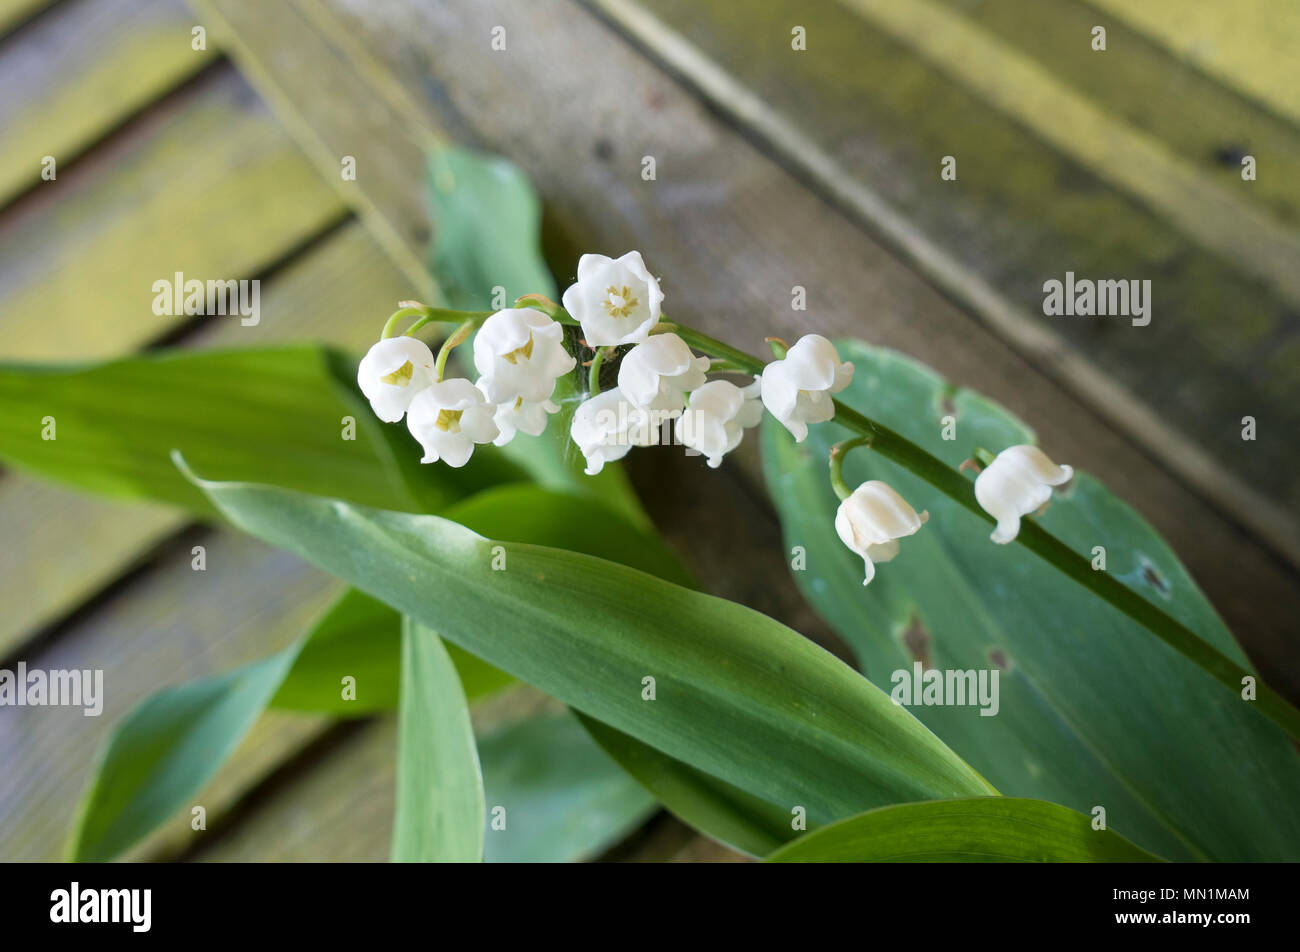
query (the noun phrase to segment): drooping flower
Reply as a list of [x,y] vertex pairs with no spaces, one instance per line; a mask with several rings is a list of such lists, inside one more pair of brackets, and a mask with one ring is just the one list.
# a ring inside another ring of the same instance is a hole
[[991,536],[992,541],[1001,545],[1013,541],[1018,535],[1021,517],[1036,512],[1050,500],[1052,487],[1063,484],[1073,476],[1073,469],[1067,465],[1058,466],[1040,449],[1031,445],[1017,445],[1004,450],[977,476],[974,487],[976,499],[980,506],[997,520],[997,525]]
[[649,446],[657,442],[658,433],[652,425],[652,413],[638,408],[625,398],[618,387],[600,393],[582,403],[575,412],[571,427],[571,436],[587,460],[586,475],[595,475],[600,472],[606,462],[616,461],[625,456],[633,446]]
[[500,434],[493,418],[497,408],[487,401],[484,394],[467,379],[455,378],[432,384],[420,392],[412,401],[407,414],[407,427],[424,449],[423,463],[442,461],[455,468],[463,467],[471,456],[475,444],[491,443]]
[[725,380],[718,380],[705,383],[692,392],[688,404],[674,427],[678,442],[705,455],[709,468],[716,468],[721,464],[723,456],[738,446],[742,439],[744,429],[758,424],[761,420],[760,381],[756,378],[753,383],[743,388]]
[[883,481],[872,480],[860,484],[850,496],[842,501],[837,511],[835,525],[837,533],[845,545],[863,558],[865,567],[864,586],[871,582],[875,574],[875,563],[891,561],[899,552],[898,539],[916,533],[928,519],[928,512],[919,514],[895,491]]
[[637,345],[621,359],[618,374],[618,386],[626,398],[641,409],[670,411],[681,410],[685,404],[685,394],[705,384],[710,358],[703,356],[695,356],[688,345],[676,334],[664,333],[651,336],[643,343]]
[[[503,446],[510,442],[518,432],[533,436],[538,436],[545,430],[548,420],[548,414],[559,412],[560,406],[552,401],[530,402],[519,397],[514,400],[497,405],[493,418],[499,430],[499,434],[493,441],[494,445]],[[478,385],[482,390],[482,381]]]
[[595,254],[583,254],[578,265],[576,282],[565,291],[562,298],[563,307],[581,324],[585,341],[591,347],[644,343],[654,325],[658,323],[663,295],[658,282],[648,271],[639,252],[632,251],[617,259]]
[[809,423],[828,422],[834,415],[832,394],[840,392],[851,383],[854,368],[851,363],[841,362],[833,344],[821,335],[811,334],[803,337],[789,348],[785,358],[769,363],[763,370],[761,391],[763,404],[792,434],[798,443],[807,437]]
[[513,308],[499,311],[486,319],[474,339],[474,362],[489,401],[498,405],[522,398],[525,402],[536,403],[549,400],[559,377],[573,370],[577,361],[564,349],[562,326],[543,313],[530,308]]
[[378,340],[360,362],[358,370],[358,384],[378,417],[385,422],[397,422],[401,420],[416,395],[436,380],[435,359],[429,347],[421,341],[411,337],[402,336]]

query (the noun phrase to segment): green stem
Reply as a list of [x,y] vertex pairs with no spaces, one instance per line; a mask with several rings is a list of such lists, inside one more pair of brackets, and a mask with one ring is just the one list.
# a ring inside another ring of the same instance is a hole
[[396,336],[397,325],[405,318],[418,316],[417,320],[406,328],[400,336],[411,336],[416,330],[430,323],[458,323],[468,319],[478,322],[494,313],[489,311],[463,311],[419,305],[411,305],[399,309],[388,318],[381,334],[381,340]]
[[437,355],[435,369],[437,380],[442,382],[446,363],[451,351],[457,346],[465,341],[473,332],[479,321],[479,318],[471,318],[460,325],[443,343]]
[[830,453],[829,466],[829,476],[832,487],[840,501],[850,498],[852,491],[844,481],[842,472],[844,459],[849,451],[858,446],[871,446],[873,437],[862,436],[843,441],[832,446]]
[[613,353],[614,347],[601,347],[595,351],[590,367],[588,379],[588,396],[595,396],[601,392],[599,380],[601,368],[605,359]]

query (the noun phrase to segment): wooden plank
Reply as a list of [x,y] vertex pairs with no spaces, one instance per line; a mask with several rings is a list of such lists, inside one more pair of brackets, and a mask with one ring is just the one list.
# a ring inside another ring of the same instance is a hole
[[[261,36],[283,38],[272,60],[253,55],[241,58],[240,68],[255,84],[324,175],[333,182],[416,289],[420,300],[439,301],[439,291],[427,268],[422,249],[431,236],[421,189],[411,187],[407,171],[422,167],[425,151],[443,138],[425,115],[410,111],[413,100],[389,84],[386,95],[360,100],[347,87],[355,68],[365,69],[369,84],[382,82],[383,73],[379,62],[343,28],[329,32],[328,37],[292,3],[262,5],[255,16]],[[244,9],[234,9],[240,20],[238,30],[230,24],[226,4],[195,0],[195,7],[224,44],[254,44],[267,53],[259,37],[244,32]],[[319,93],[314,99],[288,98],[275,76],[294,73],[314,76]],[[354,158],[357,172],[356,182],[345,182],[338,174],[344,156]]]
[[[547,249],[563,282],[580,250],[643,250],[655,271],[665,276],[672,312],[716,335],[756,351],[767,334],[793,337],[806,330],[860,335],[915,355],[958,383],[976,387],[1044,429],[1047,444],[1095,473],[1151,520],[1171,541],[1269,678],[1293,694],[1300,689],[1290,638],[1297,607],[1295,575],[1125,439],[1062,387],[967,317],[851,222],[827,210],[821,199],[707,112],[682,85],[666,78],[619,35],[571,3],[550,0],[525,6],[488,2],[401,7],[378,19],[353,15],[346,3],[313,4],[313,17],[335,14],[349,34],[390,66],[401,86],[461,139],[489,142],[521,164],[539,186],[548,210]],[[216,4],[239,37],[233,51],[241,64],[257,63],[257,83],[275,83],[277,101],[308,104],[318,93],[317,71],[275,69],[280,42],[260,6],[244,0],[221,0]],[[369,103],[385,94],[355,70],[331,86],[337,125],[324,116],[303,145],[337,154],[356,110],[341,99]],[[357,182],[378,203],[394,193],[412,201],[422,171],[414,162],[395,183]],[[763,580],[786,609],[770,612],[785,619],[806,611],[783,572]],[[771,522],[758,529],[739,523],[718,547],[743,552],[750,541],[770,546]],[[691,560],[707,587],[723,581],[728,558]],[[710,542],[688,528],[683,508],[663,505],[684,536],[705,552]],[[789,311],[790,287],[801,284],[812,293],[809,313]],[[507,53],[494,53],[489,45],[492,27],[500,25],[514,38]],[[651,184],[639,178],[642,155],[658,157],[659,180]],[[735,490],[757,498],[757,475],[746,465]],[[318,42],[306,28],[293,37],[302,50]],[[769,551],[770,563],[784,567],[780,551]]]
[[[89,597],[102,590],[190,521],[184,514],[166,507],[111,501],[83,495],[12,472],[0,478],[0,522],[12,537],[26,539],[23,559],[10,559],[0,574],[0,602],[11,607],[0,619],[0,657],[10,656],[33,632],[52,624]],[[369,345],[386,308],[409,293],[409,287],[361,225],[353,222],[265,284],[262,323],[252,328],[220,317],[184,342],[191,347],[257,346],[286,340],[317,339],[358,351]]]
[[0,38],[2,38],[52,4],[56,0],[0,0]]
[[155,314],[153,283],[180,273],[199,278],[255,278],[287,253],[341,220],[347,208],[310,167],[266,110],[234,72],[223,68],[144,120],[137,134],[115,141],[52,183],[46,183],[0,221],[0,348],[8,359],[57,360],[94,359],[128,352],[187,322],[187,318]]
[[213,49],[192,50],[191,35],[194,19],[181,0],[78,0],[62,4],[7,45],[0,57],[0,87],[7,93],[0,101],[0,207],[27,188],[41,183],[43,157],[53,156],[57,169],[64,169],[88,147],[128,117],[216,61]]
[[[1073,0],[1042,0],[1028,5],[1017,0],[941,0],[945,4],[1085,98],[1112,118],[1142,131],[1202,176],[1223,187],[1230,186],[1238,199],[1261,206],[1275,219],[1294,228],[1300,221],[1300,206],[1295,182],[1300,176],[1300,129],[1174,55],[1150,38],[1106,17],[1108,48],[1103,54],[1091,48],[1091,29],[1100,22],[1096,10]],[[1266,173],[1250,184],[1241,182],[1239,152],[1252,154]]]
[[1300,5],[1274,0],[1233,0],[1232,4],[1209,0],[1145,0],[1141,3],[1130,3],[1123,0],[1083,0],[1098,11],[1097,22],[1106,23],[1105,15],[1130,24],[1197,66],[1294,121],[1300,121],[1300,84],[1296,80],[1296,51],[1300,46]]
[[[301,634],[342,588],[341,583],[278,551],[235,533],[204,533],[180,539],[161,556],[155,568],[79,619],[74,630],[23,657],[31,669],[101,669],[104,673],[104,709],[100,717],[86,717],[79,708],[13,708],[0,719],[0,757],[6,768],[0,775],[0,857],[7,861],[57,860],[95,753],[111,726],[138,702],[162,686],[221,672],[279,649]],[[262,740],[282,753],[300,743],[304,734],[281,723],[262,727]],[[190,548],[196,542],[206,546],[208,571],[192,571]],[[220,803],[199,798],[212,815],[220,812]]]
[[[810,5],[799,16],[820,45],[817,56],[789,51],[790,13],[777,0],[756,0],[736,24],[734,6],[676,0],[594,0],[594,5],[700,90],[703,95],[840,208],[882,238],[905,261],[1126,435],[1293,564],[1300,563],[1300,530],[1294,514],[1300,494],[1285,435],[1300,426],[1300,342],[1295,341],[1293,307],[1286,299],[1194,244],[1138,201],[1111,189],[1086,166],[1064,159],[1029,130],[963,88],[907,47],[839,4]],[[1152,277],[1157,314],[1149,327],[1133,328],[1125,321],[1043,317],[1042,282],[1070,271],[1093,276]],[[1242,446],[1240,420],[1245,415],[1268,420],[1273,437]],[[958,182],[939,181],[939,159],[956,152],[960,157]]]

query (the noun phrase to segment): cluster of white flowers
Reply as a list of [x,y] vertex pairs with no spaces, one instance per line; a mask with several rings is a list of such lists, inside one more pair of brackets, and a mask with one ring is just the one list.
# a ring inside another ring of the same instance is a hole
[[[631,345],[618,366],[616,387],[588,395],[574,413],[570,435],[586,459],[586,473],[592,476],[636,447],[657,444],[662,423],[672,419],[676,441],[705,456],[709,467],[717,467],[761,419],[764,406],[800,443],[807,438],[809,424],[830,421],[836,412],[833,396],[850,385],[854,369],[824,336],[806,334],[743,387],[724,379],[708,379],[712,358],[695,354],[683,338],[661,323],[663,292],[636,251],[615,259],[587,253],[579,262],[576,281],[562,295],[563,308],[581,327],[583,342],[599,362],[616,347]],[[527,307],[502,309],[485,318],[473,341],[473,363],[479,379],[441,379],[441,363],[424,343],[408,335],[382,339],[362,358],[357,382],[380,420],[405,423],[424,451],[421,462],[465,466],[477,444],[505,445],[519,433],[540,435],[559,406],[552,399],[558,380],[574,370],[578,360],[566,350],[563,326],[542,311]],[[1003,544],[1017,537],[1021,517],[1042,508],[1055,486],[1071,478],[1070,467],[1058,467],[1034,446],[1017,446],[1004,451],[976,478],[975,493],[979,504],[999,521],[992,540]],[[841,502],[834,523],[842,542],[865,560],[865,585],[874,577],[876,563],[890,561],[899,551],[898,539],[916,533],[927,520],[885,483],[874,479],[860,485]]]

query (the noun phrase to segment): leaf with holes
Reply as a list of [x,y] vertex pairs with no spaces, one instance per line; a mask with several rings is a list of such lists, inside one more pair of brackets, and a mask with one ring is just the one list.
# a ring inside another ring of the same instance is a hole
[[[764,473],[780,514],[787,546],[803,546],[807,569],[791,573],[808,600],[854,649],[861,669],[886,692],[919,661],[925,668],[998,671],[999,695],[996,716],[982,716],[976,706],[911,706],[912,711],[1005,794],[1053,801],[1086,813],[1103,805],[1108,825],[1146,849],[1174,859],[1281,860],[1300,855],[1300,815],[1292,807],[1300,790],[1300,760],[1284,734],[1194,664],[1024,549],[990,543],[989,526],[905,470],[860,448],[849,453],[844,470],[847,483],[883,479],[931,519],[864,588],[862,561],[840,542],[833,527],[837,502],[826,475],[829,447],[851,435],[833,422],[812,428],[810,439],[799,445],[770,417],[763,426]],[[994,451],[1035,440],[1032,431],[1002,408],[970,390],[953,390],[932,371],[899,354],[844,340],[839,353],[857,368],[851,388],[839,396],[956,467],[979,446]],[[1089,559],[1104,548],[1107,571],[1154,599],[1201,637],[1244,665],[1240,648],[1177,559],[1151,527],[1088,474],[1080,472],[1040,518],[1045,527]],[[1057,462],[1080,465],[1064,445],[1045,448]],[[943,440],[942,417],[955,416],[957,440]]]

